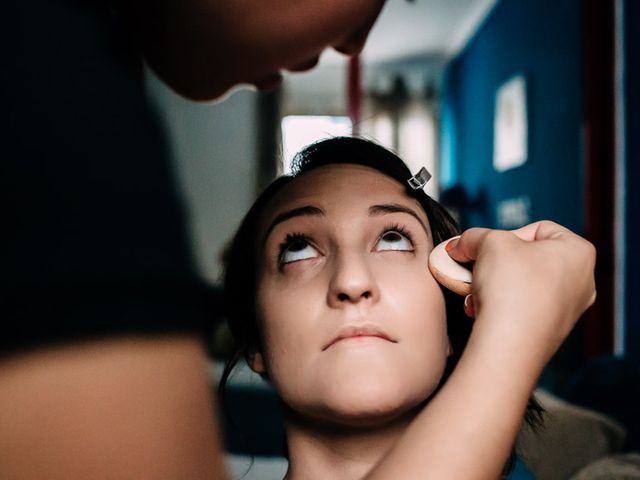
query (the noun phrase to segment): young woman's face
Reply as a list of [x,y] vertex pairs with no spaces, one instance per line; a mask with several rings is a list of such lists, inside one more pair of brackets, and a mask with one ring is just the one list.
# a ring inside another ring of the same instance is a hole
[[370,425],[398,417],[423,401],[434,391],[442,375],[449,349],[443,293],[427,268],[428,255],[433,246],[428,219],[419,203],[405,193],[402,185],[372,168],[356,165],[343,164],[320,167],[294,180],[271,201],[263,218],[258,241],[263,242],[259,257],[257,309],[263,349],[251,361],[253,370],[267,373],[284,402],[301,415],[353,425]]

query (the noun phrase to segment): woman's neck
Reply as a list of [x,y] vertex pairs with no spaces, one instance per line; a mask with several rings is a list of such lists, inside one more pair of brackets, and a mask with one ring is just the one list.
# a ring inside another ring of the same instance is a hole
[[361,479],[380,461],[406,429],[415,415],[415,411],[401,417],[374,427],[327,426],[317,422],[306,421],[294,415],[286,415],[285,425],[289,455],[289,467],[285,480],[314,480],[318,479],[353,480]]

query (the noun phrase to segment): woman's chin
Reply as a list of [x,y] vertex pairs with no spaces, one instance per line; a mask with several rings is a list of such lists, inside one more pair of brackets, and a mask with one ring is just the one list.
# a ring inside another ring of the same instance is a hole
[[409,405],[385,405],[378,402],[365,405],[361,401],[359,405],[342,406],[338,409],[333,409],[328,412],[325,418],[336,425],[351,428],[381,428],[385,426],[399,421],[408,422],[417,414],[418,410],[417,405],[413,404]]
[[339,370],[322,371],[319,375],[307,380],[304,388],[286,392],[281,390],[282,400],[296,415],[312,421],[316,420],[337,426],[362,427],[382,426],[397,419],[415,415],[417,411],[434,392],[441,376],[438,371],[428,375],[403,375],[401,370],[379,366],[381,368],[358,369],[343,368]]
[[425,397],[399,397],[396,392],[386,391],[375,394],[368,392],[353,392],[343,391],[341,395],[331,397],[331,401],[314,407],[301,414],[320,420],[323,423],[329,423],[337,427],[341,426],[355,428],[380,427],[400,419],[414,418]]
[[405,411],[414,407],[430,396],[437,386],[436,379],[406,377],[397,374],[395,375],[363,375],[350,381],[336,382],[329,386],[324,397],[329,405],[333,406],[336,411],[343,411],[355,416],[364,415],[377,416],[394,415],[399,411]]

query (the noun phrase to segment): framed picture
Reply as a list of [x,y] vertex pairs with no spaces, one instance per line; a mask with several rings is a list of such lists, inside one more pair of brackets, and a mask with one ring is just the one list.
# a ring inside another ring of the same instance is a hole
[[528,130],[526,96],[526,82],[523,75],[516,75],[499,87],[496,93],[496,99],[494,125],[494,142],[493,163],[495,170],[502,172],[523,165],[527,160]]

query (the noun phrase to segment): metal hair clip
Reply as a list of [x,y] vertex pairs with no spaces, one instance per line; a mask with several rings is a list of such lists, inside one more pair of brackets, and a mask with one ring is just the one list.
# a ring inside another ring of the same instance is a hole
[[413,190],[421,189],[424,187],[431,177],[431,175],[424,166],[416,174],[407,180],[408,183]]

